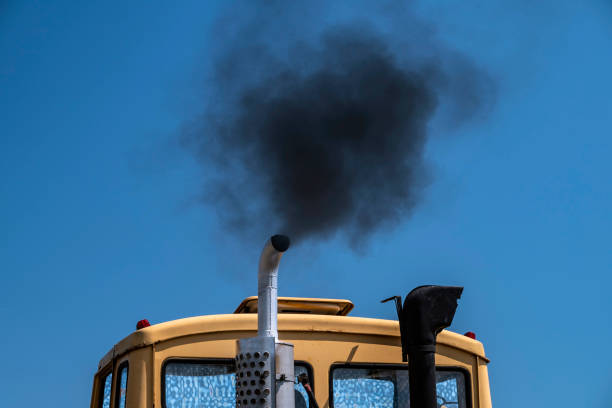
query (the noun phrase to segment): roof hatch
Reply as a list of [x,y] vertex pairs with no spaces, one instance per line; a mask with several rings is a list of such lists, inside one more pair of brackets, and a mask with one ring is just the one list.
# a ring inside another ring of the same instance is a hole
[[[327,315],[346,316],[353,309],[354,305],[351,301],[339,299],[300,298],[296,297],[278,297],[278,313],[312,314],[321,315]],[[257,313],[258,307],[257,296],[252,296],[243,300],[234,312],[235,314],[248,313]]]

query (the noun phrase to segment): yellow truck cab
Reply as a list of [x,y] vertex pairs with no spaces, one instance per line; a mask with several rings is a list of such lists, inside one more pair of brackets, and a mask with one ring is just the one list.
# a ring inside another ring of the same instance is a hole
[[[139,322],[138,328],[114,346],[100,361],[94,379],[91,408],[179,408],[258,406],[330,407],[409,407],[417,386],[409,383],[412,376],[427,377],[410,371],[410,361],[418,362],[409,351],[426,348],[408,346],[408,359],[401,328],[402,316],[397,321],[349,316],[353,303],[347,300],[279,297],[273,299],[277,307],[273,316],[277,325],[277,337],[270,340],[271,352],[263,351],[261,338],[262,311],[259,306],[262,296],[260,284],[259,297],[250,297],[241,302],[233,314],[191,317],[148,326],[146,321]],[[435,406],[451,408],[491,408],[486,356],[482,343],[467,336],[443,330],[437,333],[431,355],[435,362]],[[281,397],[279,382],[291,388],[289,403],[278,402]],[[278,345],[290,345],[291,359],[284,360]],[[272,388],[264,384],[271,379]],[[282,369],[283,362],[292,366]]]

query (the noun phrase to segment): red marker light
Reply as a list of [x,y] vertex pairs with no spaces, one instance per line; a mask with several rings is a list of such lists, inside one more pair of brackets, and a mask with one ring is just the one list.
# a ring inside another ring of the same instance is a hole
[[465,333],[464,336],[468,337],[475,340],[476,338],[476,334],[473,332],[469,331]]
[[136,329],[138,330],[142,329],[146,327],[149,327],[150,325],[149,321],[146,319],[144,319],[137,322]]

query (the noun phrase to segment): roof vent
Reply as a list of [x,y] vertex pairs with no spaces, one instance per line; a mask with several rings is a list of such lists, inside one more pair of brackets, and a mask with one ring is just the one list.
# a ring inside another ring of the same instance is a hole
[[[340,316],[346,316],[353,309],[354,305],[350,300],[334,299],[305,298],[293,297],[278,297],[278,313],[289,314],[287,313],[300,314],[333,315]],[[257,296],[252,296],[243,300],[234,312],[235,314],[248,313],[258,313],[258,307]]]

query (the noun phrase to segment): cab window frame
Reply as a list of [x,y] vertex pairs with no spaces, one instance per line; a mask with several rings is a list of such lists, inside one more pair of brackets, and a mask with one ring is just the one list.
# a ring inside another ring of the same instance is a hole
[[104,392],[106,381],[109,375],[111,375],[111,387],[109,399],[109,408],[110,408],[112,404],[113,397],[114,383],[113,385],[114,379],[113,364],[109,363],[106,367],[99,371],[97,375],[98,379],[97,389],[96,408],[103,408],[104,400]]
[[304,360],[294,360],[294,366],[300,366],[306,368],[307,373],[310,387],[311,387],[313,393],[313,395],[315,391],[314,378],[314,373],[312,365],[308,362]]
[[166,403],[166,371],[167,365],[175,362],[187,364],[194,364],[227,365],[235,365],[235,360],[231,358],[204,358],[182,357],[169,357],[162,362],[160,383],[161,387],[161,391],[160,395],[161,399],[161,404],[162,408],[167,408]]
[[121,395],[120,391],[121,383],[120,384],[121,378],[121,373],[124,368],[127,368],[126,373],[126,382],[125,401],[127,406],[128,380],[129,382],[129,361],[130,360],[126,359],[119,364],[117,368],[116,373],[113,380],[114,384],[113,391],[114,389],[114,399],[111,394],[111,399],[114,403],[113,408],[119,408],[120,404]]
[[[362,369],[375,368],[393,369],[408,370],[409,368],[408,364],[386,363],[334,363],[330,365],[328,376],[329,408],[334,408],[333,385],[333,370],[337,368],[345,368]],[[453,371],[457,371],[462,373],[464,377],[466,404],[466,408],[472,408],[472,381],[470,373],[465,367],[455,366],[436,366],[436,371],[445,371],[449,372]]]
[[[314,373],[312,365],[308,362],[304,360],[294,360],[294,368],[297,366],[305,368],[308,378],[308,383],[310,386],[313,394],[316,398],[315,389]],[[306,400],[307,406],[311,406],[310,401]],[[296,380],[296,386],[299,384]],[[301,384],[299,385],[303,387]]]
[[[160,379],[161,391],[160,395],[162,408],[167,408],[166,403],[166,369],[168,364],[177,362],[179,363],[194,364],[229,365],[235,367],[235,358],[209,358],[205,357],[201,358],[187,357],[168,357],[162,362],[161,369],[161,377]],[[294,360],[294,366],[300,366],[306,368],[308,374],[309,382],[314,394],[314,374],[312,365],[309,362],[301,360]]]

